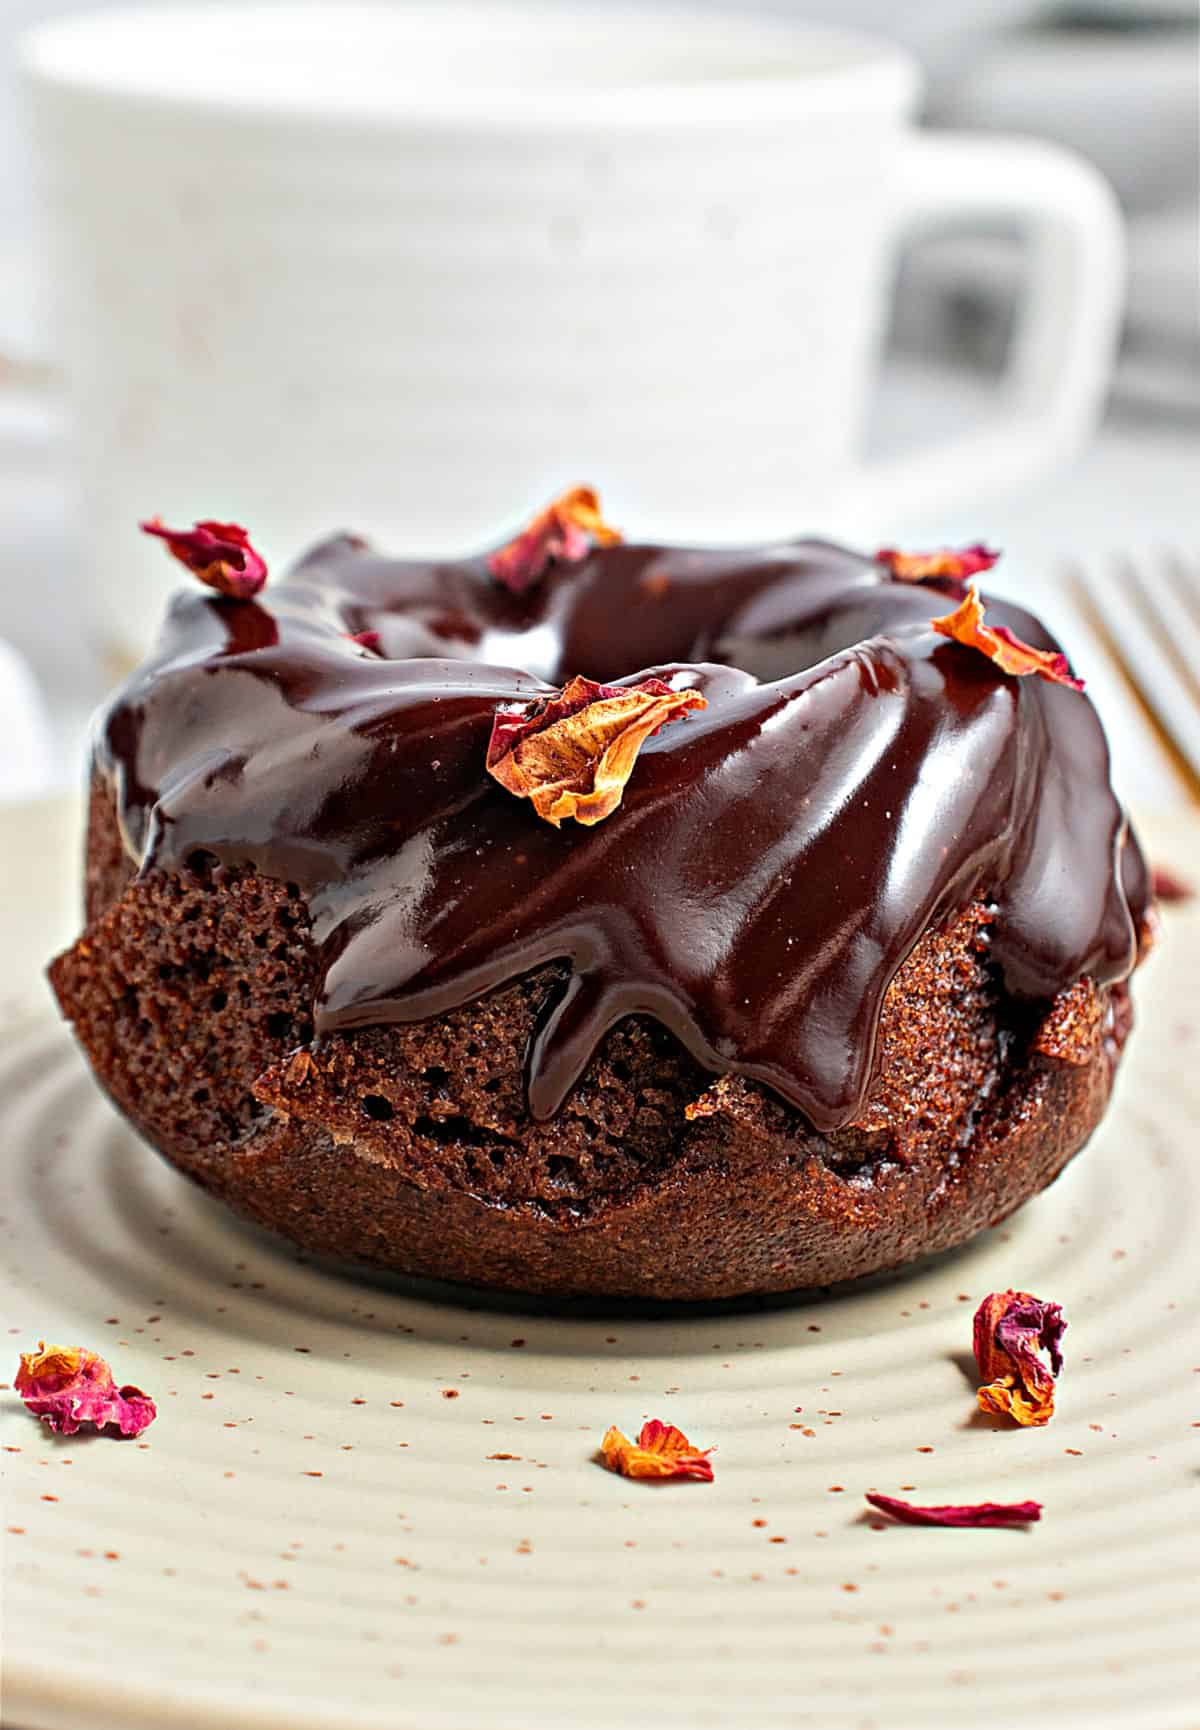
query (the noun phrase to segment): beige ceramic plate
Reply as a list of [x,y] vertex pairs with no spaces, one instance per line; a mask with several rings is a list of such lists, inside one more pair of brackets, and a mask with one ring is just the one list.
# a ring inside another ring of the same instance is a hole
[[[161,1416],[142,1444],[47,1436],[9,1393],[0,1396],[5,1475],[5,1722],[33,1730],[288,1726],[288,1730],[606,1730],[810,1726],[814,1729],[1194,1730],[1200,1719],[1196,1514],[1200,1508],[1200,1160],[1198,1156],[1200,912],[1169,913],[1166,939],[1139,984],[1140,1025],[1114,1109],[1091,1150],[1048,1196],[965,1253],[891,1283],[830,1299],[664,1317],[542,1314],[361,1283],[312,1267],[229,1221],[142,1148],[98,1093],[65,1034],[48,1018],[9,1033],[0,1058],[0,1286],[10,1362],[39,1337],[92,1344],[158,1398]],[[1063,1302],[1070,1322],[1059,1415],[1046,1431],[996,1431],[975,1418],[967,1358],[971,1313],[982,1293],[1011,1284]],[[592,1461],[603,1428],[669,1417],[715,1453],[716,1482],[648,1486],[612,1477]],[[1025,1532],[888,1529],[863,1515],[869,1487],[928,1501],[1038,1498],[1044,1522]],[[1167,841],[1182,869],[1200,837],[1193,828]],[[30,839],[9,826],[3,852]]]

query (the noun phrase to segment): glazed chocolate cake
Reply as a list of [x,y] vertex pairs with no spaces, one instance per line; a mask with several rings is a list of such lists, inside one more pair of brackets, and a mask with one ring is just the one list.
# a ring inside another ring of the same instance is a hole
[[[100,714],[94,740],[84,935],[51,966],[52,983],[102,1086],[145,1138],[212,1195],[310,1250],[428,1276],[532,1292],[699,1299],[841,1282],[962,1242],[1050,1183],[1101,1120],[1130,1020],[1127,984],[1149,916],[1146,868],[1109,785],[1107,746],[1091,702],[1061,677],[1021,677],[939,623],[991,555],[869,558],[817,540],[717,552],[621,543],[588,517],[548,533],[462,562],[393,562],[349,535],[324,542],[263,592],[185,593],[174,600],[159,647]],[[511,766],[558,716],[596,718],[651,704],[615,795],[523,796]],[[1050,667],[1066,663],[1029,614],[989,601],[990,634]]]

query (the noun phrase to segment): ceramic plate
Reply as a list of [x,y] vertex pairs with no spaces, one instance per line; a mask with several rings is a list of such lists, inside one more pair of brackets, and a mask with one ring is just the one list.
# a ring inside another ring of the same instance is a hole
[[[1179,908],[1139,984],[1139,1021],[1115,1105],[1091,1149],[1044,1198],[964,1252],[889,1282],[814,1302],[789,1301],[658,1315],[542,1310],[360,1280],[311,1265],[231,1221],[147,1152],[98,1093],[65,1032],[47,1015],[10,1026],[0,1053],[2,1304],[10,1362],[40,1337],[93,1345],[159,1400],[160,1419],[140,1442],[50,1437],[4,1392],[6,1722],[30,1730],[266,1730],[516,1730],[811,1726],[815,1729],[1195,1730],[1200,1683],[1195,1519],[1200,1491],[1200,1179],[1195,984],[1200,967],[1200,912]],[[996,1430],[975,1415],[969,1352],[971,1312],[984,1292],[1013,1285],[1062,1302],[1070,1321],[1057,1418],[1044,1431]],[[715,1482],[645,1485],[609,1475],[593,1457],[609,1422],[634,1430],[647,1415],[673,1420],[714,1453]],[[862,1502],[868,1488],[929,1502],[1037,1498],[1043,1523],[1027,1530],[931,1530],[885,1525]],[[40,931],[26,895],[11,933],[10,958],[36,949]],[[1183,870],[1200,839],[1194,826],[1159,843]],[[38,839],[10,822],[0,835],[8,859]]]

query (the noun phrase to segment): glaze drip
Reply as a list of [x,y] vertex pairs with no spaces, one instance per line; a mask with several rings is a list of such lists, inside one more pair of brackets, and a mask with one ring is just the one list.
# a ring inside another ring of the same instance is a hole
[[[99,717],[95,762],[114,787],[127,847],[144,872],[181,867],[198,850],[297,884],[309,904],[323,977],[315,1012],[318,1039],[359,1026],[430,1018],[556,959],[570,964],[564,985],[546,1001],[526,1060],[529,1108],[541,1120],[558,1111],[609,1028],[631,1013],[654,1016],[713,1072],[735,1071],[766,1083],[825,1133],[854,1120],[871,1082],[877,1020],[888,985],[922,934],[984,894],[994,906],[990,949],[1004,987],[1016,1000],[1046,1001],[1085,974],[1104,984],[1129,974],[1149,897],[1145,868],[1109,786],[1107,744],[1089,700],[1068,689],[1002,675],[986,658],[931,631],[946,591],[897,581],[872,561],[820,541],[720,552],[628,545],[601,548],[519,596],[493,582],[482,558],[442,564],[393,562],[344,536],[321,545],[254,602],[190,593],[175,599],[158,649]],[[534,699],[576,672],[609,684],[655,677],[705,695],[709,704],[645,744],[619,810],[593,829],[551,828],[487,777],[484,758],[496,706]],[[993,603],[988,613],[1038,647],[1056,646],[1029,614]],[[378,653],[348,639],[378,631]]]

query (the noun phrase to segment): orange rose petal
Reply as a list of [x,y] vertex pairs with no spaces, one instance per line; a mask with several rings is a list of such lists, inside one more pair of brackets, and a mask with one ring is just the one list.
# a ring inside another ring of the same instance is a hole
[[497,712],[485,764],[489,773],[513,795],[530,799],[538,816],[557,827],[567,818],[589,826],[606,818],[619,804],[643,743],[663,726],[707,704],[695,690],[676,690],[654,677],[629,686],[607,686],[576,676],[559,695],[515,711]]
[[30,1412],[59,1433],[71,1436],[87,1423],[99,1430],[111,1425],[127,1436],[137,1436],[157,1417],[154,1401],[135,1386],[116,1387],[108,1362],[87,1348],[54,1346],[40,1340],[36,1352],[22,1353],[13,1386]]
[[949,578],[964,581],[993,567],[999,558],[1000,554],[978,543],[959,549],[945,548],[930,552],[906,552],[890,547],[880,548],[875,555],[876,561],[885,565],[897,580],[916,583],[936,578]]
[[1040,1427],[1049,1422],[1054,1412],[1054,1393],[1052,1381],[1047,1389],[1026,1389],[1017,1378],[1009,1376],[980,1386],[977,1391],[978,1407],[987,1414],[1006,1417],[1022,1427]]
[[1084,690],[1084,683],[1072,674],[1066,656],[1060,652],[1038,650],[1022,642],[1008,627],[987,625],[984,621],[984,609],[974,585],[969,585],[964,600],[954,612],[932,620],[933,629],[940,634],[986,655],[1005,673],[1015,676],[1035,675],[1049,682],[1067,686],[1077,691]]
[[[1024,1427],[1045,1425],[1054,1414],[1056,1377],[1062,1368],[1061,1340],[1066,1327],[1060,1305],[1041,1301],[1029,1293],[1010,1290],[987,1295],[979,1307],[974,1318],[973,1345],[981,1382],[977,1395],[980,1408],[988,1413],[1005,1416]],[[1036,1354],[1043,1349],[1051,1360],[1048,1368]]]
[[512,541],[488,555],[486,563],[494,578],[513,593],[521,593],[537,581],[552,562],[576,563],[587,557],[593,546],[620,543],[622,536],[603,519],[598,494],[591,488],[578,486],[563,493],[532,520],[525,530]]
[[714,1474],[708,1450],[696,1449],[676,1426],[664,1424],[659,1420],[651,1420],[642,1426],[636,1443],[632,1442],[616,1427],[610,1427],[602,1440],[601,1449],[605,1464],[610,1470],[631,1478],[652,1479],[688,1478],[703,1481],[712,1481]]
[[197,522],[191,530],[171,530],[155,517],[139,523],[143,532],[163,540],[169,552],[203,583],[234,599],[250,599],[267,583],[268,565],[251,545],[247,531],[237,524],[206,520]]

